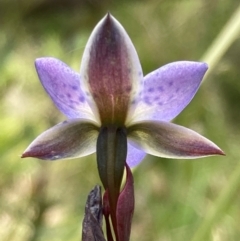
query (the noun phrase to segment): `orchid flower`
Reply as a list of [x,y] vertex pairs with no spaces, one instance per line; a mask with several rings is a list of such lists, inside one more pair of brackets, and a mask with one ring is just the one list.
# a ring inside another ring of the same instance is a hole
[[51,57],[38,58],[35,63],[38,75],[43,86],[57,107],[68,119],[44,132],[34,140],[24,152],[22,157],[34,157],[46,160],[53,160],[82,157],[97,151],[97,160],[100,177],[105,188],[116,193],[109,199],[116,211],[116,201],[113,197],[118,195],[124,169],[127,163],[131,167],[135,166],[141,162],[147,153],[159,157],[184,159],[202,157],[212,155],[224,155],[223,151],[212,142],[194,131],[170,122],[184,109],[193,98],[199,87],[207,68],[207,64],[199,62],[181,61],[168,64],[152,72],[144,77],[139,59],[131,40],[122,26],[113,16],[107,14],[97,25],[90,36],[83,55],[79,74],[59,60]]
[[24,152],[23,157],[36,157],[40,159],[54,160],[61,159],[81,157],[88,155],[96,151],[96,141],[101,127],[110,126],[125,127],[128,144],[127,162],[131,168],[140,163],[147,153],[153,155],[161,157],[182,159],[203,157],[205,156],[223,154],[222,150],[212,142],[191,130],[169,122],[177,116],[188,104],[192,99],[197,91],[204,75],[207,70],[207,64],[199,62],[181,61],[170,63],[158,69],[143,77],[142,70],[136,51],[128,35],[118,21],[108,13],[97,25],[91,35],[84,52],[81,65],[80,74],[76,72],[59,60],[51,57],[38,58],[35,62],[37,73],[44,88],[60,111],[67,116],[68,120],[61,123],[46,131],[36,138]]

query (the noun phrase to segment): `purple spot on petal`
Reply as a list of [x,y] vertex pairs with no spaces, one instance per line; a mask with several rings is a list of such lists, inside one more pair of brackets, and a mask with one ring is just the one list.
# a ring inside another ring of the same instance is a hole
[[181,88],[177,88],[176,91],[176,93],[178,93],[180,89]]
[[79,99],[79,101],[83,103],[84,101],[85,103],[85,98],[82,96],[81,96],[77,99]]
[[154,92],[154,88],[153,87],[149,87],[151,88],[148,88],[148,92],[150,93]]
[[67,97],[70,99],[71,98],[71,94],[69,93],[67,93]]
[[144,102],[149,105],[151,104],[150,99],[149,101],[149,97],[144,97]]
[[168,84],[169,84],[170,87],[171,85],[172,87],[173,83],[171,80]]
[[162,102],[158,102],[158,105],[161,106],[164,104]]
[[157,96],[154,98],[154,102],[155,101],[159,100],[159,96]]
[[78,86],[71,86],[73,90],[78,90]]
[[158,89],[161,93],[162,92],[164,91],[164,88],[161,86],[159,86]]

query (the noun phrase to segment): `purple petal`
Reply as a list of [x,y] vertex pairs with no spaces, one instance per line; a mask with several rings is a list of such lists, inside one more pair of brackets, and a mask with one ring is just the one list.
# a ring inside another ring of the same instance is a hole
[[139,91],[141,81],[143,80],[141,66],[135,49],[131,41],[126,32],[118,21],[109,14],[107,14],[98,24],[93,31],[90,37],[84,52],[80,72],[81,75],[85,84],[86,92],[89,92],[88,99],[91,106],[96,110],[98,110],[101,122],[105,124],[112,123],[124,124],[127,118],[128,112],[131,113],[131,109],[135,107],[134,100],[135,96]]
[[33,157],[45,160],[54,160],[72,158],[82,157],[90,154],[96,151],[96,142],[98,133],[98,129],[95,124],[87,120],[81,119],[74,119],[65,121],[55,126],[44,132],[34,140],[24,152],[22,157]]
[[38,75],[41,82],[46,91],[60,111],[68,117],[71,118],[83,118],[94,119],[92,111],[87,102],[85,94],[82,89],[80,81],[80,74],[76,73],[69,67],[64,63],[57,59],[49,57],[36,59],[35,64]]
[[131,168],[136,166],[145,158],[146,154],[145,152],[140,149],[138,149],[133,146],[128,142],[127,160],[127,163]]
[[149,154],[161,157],[170,158],[185,159],[189,159],[202,157],[214,155],[224,155],[223,151],[219,147],[209,140],[197,133],[191,130],[184,127],[173,124],[168,122],[152,121],[147,121],[145,122],[139,122],[128,128],[128,138],[139,148],[140,148]]
[[169,121],[176,117],[189,103],[191,101],[198,89],[205,73],[207,70],[207,64],[199,62],[180,61],[168,64],[160,68],[145,76],[144,81],[144,89],[141,98],[141,103],[139,104],[134,116],[134,121],[145,120],[150,120],[152,119],[164,121]]

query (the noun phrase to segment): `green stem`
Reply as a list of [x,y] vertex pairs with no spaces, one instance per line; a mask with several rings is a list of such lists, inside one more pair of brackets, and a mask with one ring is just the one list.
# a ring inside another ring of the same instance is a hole
[[206,74],[205,77],[211,73],[217,64],[235,40],[239,37],[240,29],[240,4],[239,6],[235,12],[230,18],[219,34],[215,39],[203,56],[202,55],[201,61],[208,63],[210,68],[209,69]]
[[116,213],[117,203],[120,191],[123,176],[125,165],[127,153],[127,139],[126,132],[125,128],[113,126],[108,126],[106,127],[102,127],[99,134],[97,142],[97,160],[99,175],[102,182],[104,186],[105,190],[107,190],[109,195],[109,202],[110,208],[111,218],[116,237],[118,241],[117,234],[117,224]]
[[224,212],[230,205],[234,197],[235,196],[239,193],[240,183],[240,164],[239,164],[232,174],[230,178],[230,179],[218,198],[215,203],[215,206],[208,212],[206,217],[205,219],[197,231],[192,239],[192,241],[198,241],[207,240],[206,238],[209,234],[211,230],[214,223],[218,222]]
[[[222,214],[223,210],[227,209],[232,201],[233,197],[238,193],[240,186],[240,164],[232,174],[227,186],[223,190],[220,195],[218,199],[216,200],[215,205],[208,213],[206,217],[197,231],[193,237],[192,241],[199,241],[206,240],[206,236],[209,234],[214,223],[218,221]],[[209,71],[207,73],[208,76],[214,69],[217,64],[235,40],[239,37],[240,29],[240,4],[239,6],[216,38],[201,59],[203,61],[208,63],[210,67]]]

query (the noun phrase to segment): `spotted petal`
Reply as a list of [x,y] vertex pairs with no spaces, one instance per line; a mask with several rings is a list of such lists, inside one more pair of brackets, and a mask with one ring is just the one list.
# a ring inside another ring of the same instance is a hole
[[94,119],[92,111],[87,102],[85,94],[82,89],[80,79],[81,81],[80,75],[74,71],[64,63],[57,59],[49,57],[40,58],[35,61],[35,64],[38,75],[44,88],[60,111],[68,117],[71,118],[83,118]]
[[131,168],[136,166],[145,158],[146,154],[143,150],[135,148],[135,147],[128,142],[127,160],[127,163]]
[[25,151],[21,157],[33,157],[45,160],[52,160],[72,158],[81,157],[88,155],[96,151],[96,141],[98,133],[98,129],[95,124],[87,120],[81,119],[74,119],[65,121],[55,126],[44,132],[33,141]]
[[134,99],[140,88],[141,81],[143,80],[141,66],[137,54],[133,45],[125,30],[118,21],[109,14],[107,14],[98,24],[93,31],[90,37],[84,52],[81,66],[80,73],[83,78],[85,89],[88,94],[88,101],[93,109],[97,110],[102,124],[113,124],[124,125],[128,112],[130,115],[136,103]]
[[144,87],[143,92],[141,98],[141,102],[136,110],[134,117],[132,122],[142,120],[151,120],[153,119],[163,121],[169,121],[176,117],[188,104],[191,101],[198,89],[205,73],[207,70],[207,64],[199,62],[180,61],[168,64],[156,70],[144,77]]
[[213,155],[224,155],[223,151],[219,147],[209,140],[195,132],[191,130],[181,126],[167,122],[153,121],[146,122],[137,123],[128,129],[128,137],[134,144],[135,142],[136,147],[140,148],[149,154],[161,157],[170,158],[185,159],[192,158],[190,159]]

